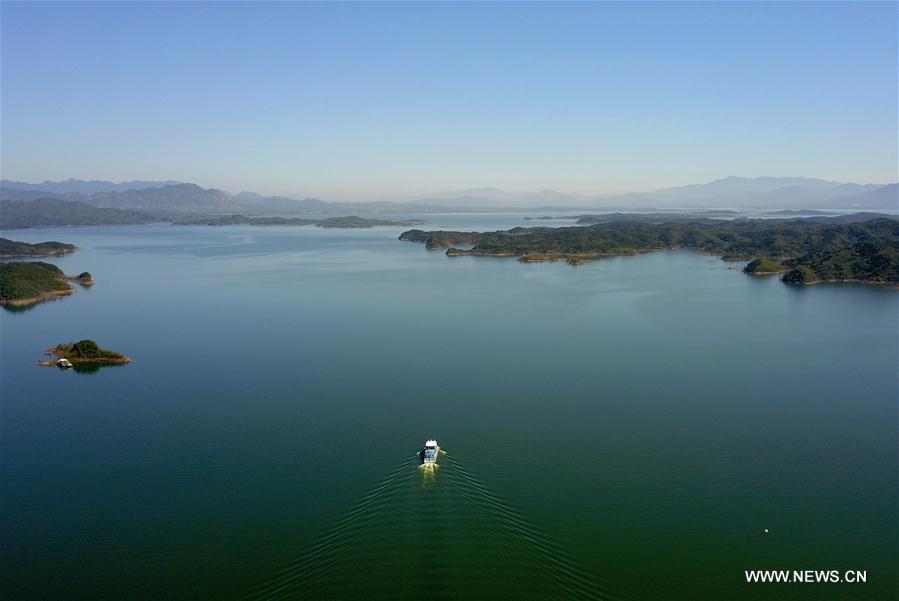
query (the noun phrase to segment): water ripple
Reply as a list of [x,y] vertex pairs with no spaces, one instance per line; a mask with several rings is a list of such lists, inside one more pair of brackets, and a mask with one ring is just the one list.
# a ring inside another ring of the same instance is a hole
[[296,559],[281,567],[274,576],[249,593],[249,599],[422,599],[490,598],[495,599],[614,599],[609,590],[573,560],[562,547],[543,534],[523,514],[491,490],[454,457],[443,452],[437,468],[417,467],[417,455],[402,462]]

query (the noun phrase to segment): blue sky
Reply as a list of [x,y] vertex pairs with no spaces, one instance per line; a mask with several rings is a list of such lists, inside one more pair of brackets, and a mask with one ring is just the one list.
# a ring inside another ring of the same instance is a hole
[[2,39],[0,168],[7,179],[177,179],[230,190],[354,199],[414,195],[431,191],[486,186],[515,190],[553,189],[585,193],[639,190],[706,181],[728,175],[798,175],[848,181],[886,183],[897,179],[897,3],[891,3],[170,3],[2,3]]

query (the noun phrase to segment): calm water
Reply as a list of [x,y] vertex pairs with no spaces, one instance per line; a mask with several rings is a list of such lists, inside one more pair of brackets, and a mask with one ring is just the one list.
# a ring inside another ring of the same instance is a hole
[[[33,242],[51,239],[78,244],[81,251],[54,261],[70,274],[90,270],[98,283],[70,297],[19,312],[0,311],[2,421],[2,585],[5,598],[368,598],[883,599],[897,598],[897,293],[862,286],[787,287],[775,279],[753,279],[711,256],[681,251],[611,259],[574,268],[563,264],[519,264],[509,259],[453,258],[396,239],[402,228],[351,231],[310,228],[191,227],[153,226],[16,231],[6,236]],[[51,344],[88,337],[134,358],[132,365],[82,374],[32,366]],[[744,569],[867,569],[866,585],[744,584]],[[494,229],[522,225],[521,215],[430,216],[434,227]],[[434,474],[418,468],[412,454],[432,435],[447,451]]]

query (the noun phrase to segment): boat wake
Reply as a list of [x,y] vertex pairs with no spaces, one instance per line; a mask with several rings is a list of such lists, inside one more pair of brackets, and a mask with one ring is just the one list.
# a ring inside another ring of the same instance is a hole
[[471,598],[510,599],[612,599],[607,590],[521,514],[482,483],[453,456],[441,450],[439,470],[432,464],[416,470],[418,454],[401,463],[313,544],[248,596],[252,599],[448,599]]

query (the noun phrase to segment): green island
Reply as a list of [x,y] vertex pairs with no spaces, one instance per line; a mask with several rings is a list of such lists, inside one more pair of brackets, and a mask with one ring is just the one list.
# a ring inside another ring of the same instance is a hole
[[67,277],[57,266],[46,263],[40,262],[11,262],[0,264],[0,305],[25,306],[71,294],[75,291],[67,282]]
[[38,261],[34,262],[10,262],[0,263],[0,305],[17,306],[26,306],[72,294],[75,289],[67,282],[74,281],[83,286],[92,286],[94,282],[90,272],[83,272],[76,276],[67,276],[58,266]]
[[100,348],[94,340],[85,339],[78,342],[70,343],[63,343],[47,350],[45,354],[55,358],[38,363],[39,366],[49,366],[56,365],[58,360],[65,359],[74,367],[85,366],[120,365],[131,363],[131,359],[119,353]]
[[43,242],[35,244],[31,244],[26,242],[15,241],[4,238],[0,238],[0,258],[37,258],[53,256],[62,256],[77,250],[77,246],[54,241]]
[[781,280],[788,283],[803,284],[846,281],[899,284],[899,219],[859,215],[857,223],[844,216],[831,220],[827,218],[778,220],[741,218],[727,221],[703,219],[657,223],[619,218],[589,226],[516,228],[504,231],[470,232],[410,230],[401,234],[400,239],[424,244],[427,249],[447,249],[446,256],[470,256],[517,257],[520,262],[556,261],[563,260],[575,265],[599,258],[675,249],[691,249],[720,256],[727,261],[752,261],[747,267],[747,273],[757,274],[786,272]]
[[406,220],[389,220],[362,218],[357,216],[334,217],[314,219],[283,217],[257,217],[241,215],[230,215],[226,216],[204,217],[191,217],[173,222],[177,225],[200,225],[221,226],[226,225],[287,226],[303,226],[312,225],[323,228],[344,228],[348,229],[369,228],[379,226],[401,226],[405,227],[427,223],[423,220],[414,219]]
[[81,286],[93,286],[94,282],[92,275],[90,272],[85,271],[76,276],[73,276],[68,279],[78,282]]

